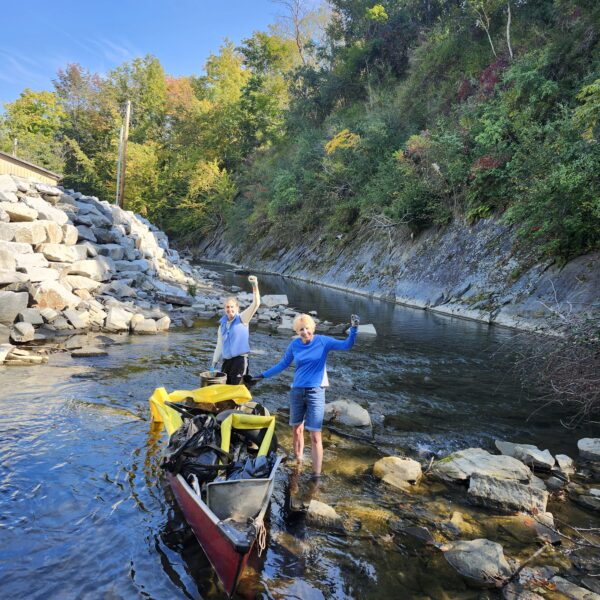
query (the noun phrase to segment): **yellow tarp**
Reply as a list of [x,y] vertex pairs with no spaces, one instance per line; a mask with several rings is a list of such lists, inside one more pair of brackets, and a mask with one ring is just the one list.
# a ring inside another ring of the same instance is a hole
[[149,400],[151,411],[151,417],[153,422],[162,422],[169,436],[183,423],[180,414],[164,404],[165,401],[180,402],[190,397],[197,403],[212,404],[228,400],[232,401],[239,405],[244,404],[253,398],[245,385],[233,385],[219,384],[191,390],[178,390],[168,393],[165,388],[156,388]]

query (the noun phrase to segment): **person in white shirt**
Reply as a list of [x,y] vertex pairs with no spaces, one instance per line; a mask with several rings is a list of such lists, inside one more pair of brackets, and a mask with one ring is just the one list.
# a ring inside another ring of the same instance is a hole
[[234,385],[240,384],[243,378],[249,371],[249,361],[248,356],[250,352],[249,339],[249,324],[260,305],[260,295],[256,276],[250,275],[248,279],[252,286],[253,300],[249,307],[240,313],[238,301],[235,297],[230,297],[225,300],[223,316],[220,320],[217,337],[217,342],[212,361],[212,371],[222,357],[223,361],[220,371],[227,375],[227,384]]

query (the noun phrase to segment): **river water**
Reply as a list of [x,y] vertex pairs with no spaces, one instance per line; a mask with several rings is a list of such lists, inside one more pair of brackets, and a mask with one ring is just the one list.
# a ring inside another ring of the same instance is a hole
[[[447,566],[439,550],[397,534],[390,523],[402,521],[431,527],[459,509],[479,535],[499,540],[516,558],[526,551],[523,542],[505,534],[447,487],[432,482],[410,496],[386,487],[368,473],[373,463],[384,454],[407,454],[424,462],[455,449],[477,446],[491,449],[494,438],[525,442],[576,457],[576,440],[590,431],[570,432],[559,425],[560,416],[547,408],[528,418],[536,406],[534,390],[522,388],[511,369],[510,353],[526,339],[512,331],[397,306],[273,276],[260,277],[262,293],[287,293],[291,305],[303,311],[318,310],[319,318],[346,323],[353,312],[378,329],[377,338],[359,338],[353,351],[330,354],[328,400],[351,398],[368,408],[376,424],[372,433],[359,440],[334,430],[324,432],[326,476],[319,489],[312,489],[308,473],[295,474],[285,466],[278,477],[271,507],[267,550],[247,569],[237,592],[243,598],[479,598]],[[158,466],[165,438],[149,421],[148,398],[154,388],[187,389],[197,387],[198,373],[206,368],[215,346],[216,320],[155,337],[116,336],[108,357],[73,359],[66,353],[52,354],[48,366],[0,368],[0,592],[3,597],[38,599],[223,598],[215,576],[180,514]],[[290,509],[290,498],[317,498],[335,506],[348,524],[344,533],[309,527],[300,514]],[[278,435],[284,448],[290,448],[286,396],[292,373],[285,373],[254,388],[254,396],[279,416]],[[278,361],[291,336],[253,327],[251,369],[255,374]],[[222,269],[223,283],[248,288],[244,277]],[[570,517],[586,522],[587,515],[574,509]]]

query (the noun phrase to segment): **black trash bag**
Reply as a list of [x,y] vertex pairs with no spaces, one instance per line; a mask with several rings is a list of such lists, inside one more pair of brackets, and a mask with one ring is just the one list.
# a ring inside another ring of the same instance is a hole
[[181,452],[185,449],[187,443],[191,438],[205,427],[206,419],[202,418],[204,416],[199,416],[199,418],[184,418],[180,427],[171,434],[168,445],[165,451],[165,459],[169,459],[176,458],[177,454]]
[[[194,473],[200,482],[213,480],[221,470],[226,469],[231,461],[231,456],[219,448],[220,438],[220,431],[218,423],[212,415],[204,414],[189,418],[185,417],[182,424],[171,436],[161,467],[174,474],[181,473],[185,478]],[[220,458],[223,464],[217,464]]]
[[268,478],[272,469],[272,457],[262,455],[255,458],[248,457],[243,461],[238,461],[232,464],[228,473],[227,480],[236,480],[249,479]]
[[206,444],[197,448],[195,455],[188,455],[184,454],[180,462],[180,472],[186,479],[193,475],[195,475],[199,483],[213,481],[220,471],[226,470],[230,467],[231,455],[221,449],[217,446],[210,444]]

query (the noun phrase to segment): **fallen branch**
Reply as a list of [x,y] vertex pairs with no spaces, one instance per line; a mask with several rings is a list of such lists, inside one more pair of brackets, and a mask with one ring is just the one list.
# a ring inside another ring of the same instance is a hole
[[535,553],[523,562],[505,582],[504,581],[503,587],[509,583],[515,580],[519,573],[523,570],[525,566],[531,562],[545,551],[549,544],[545,544],[539,548]]

